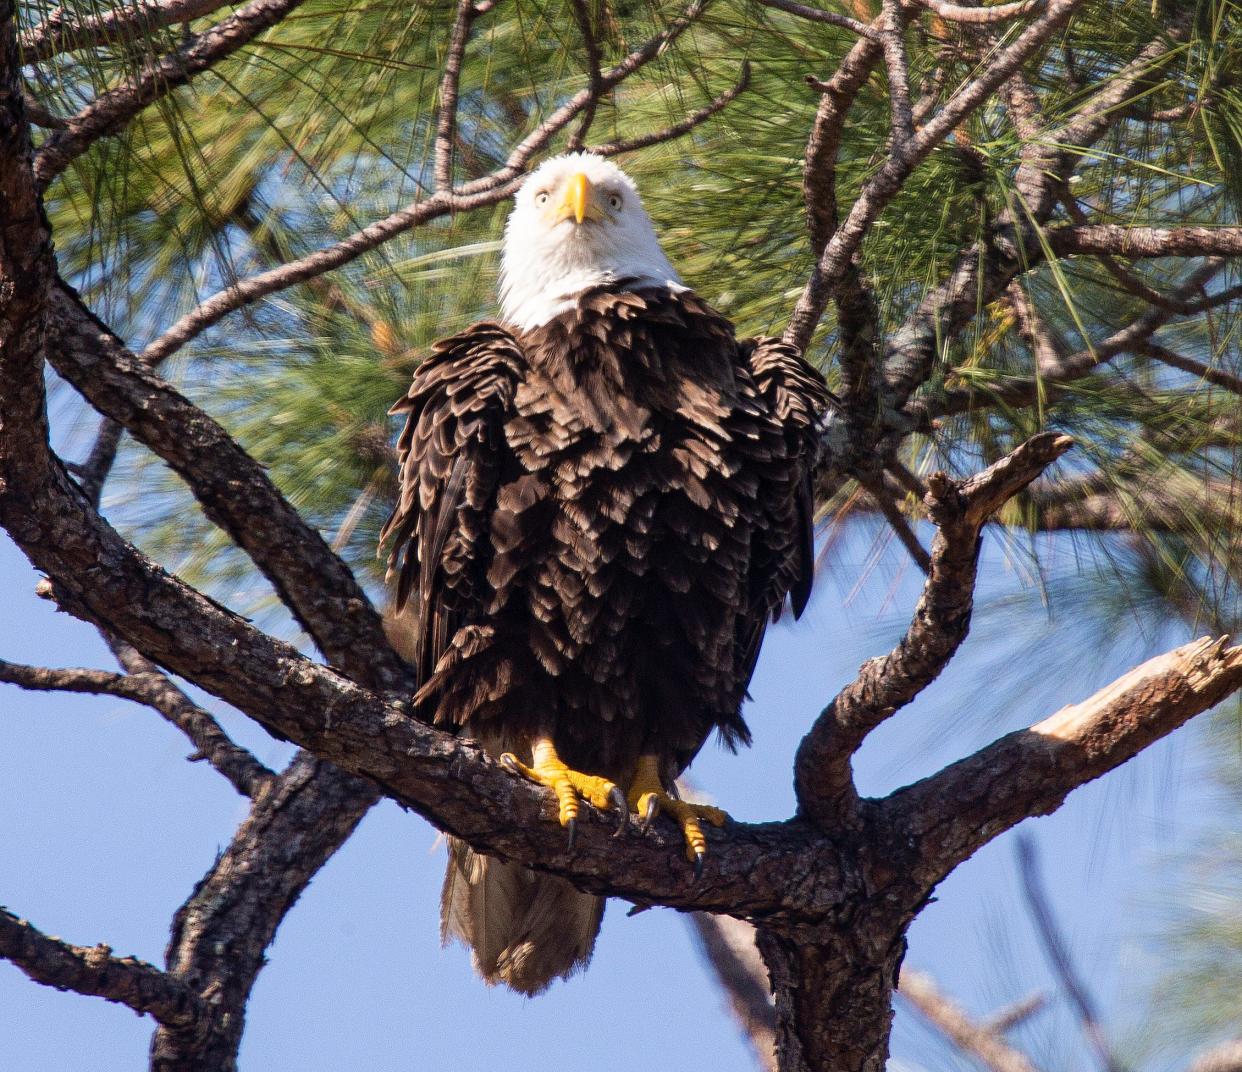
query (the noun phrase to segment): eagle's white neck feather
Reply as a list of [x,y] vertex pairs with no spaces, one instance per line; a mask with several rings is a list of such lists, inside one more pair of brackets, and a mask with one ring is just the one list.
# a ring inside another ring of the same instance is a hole
[[[680,291],[685,289],[661,248],[632,180],[607,159],[584,153],[563,155],[547,161],[528,178],[519,191],[506,226],[500,282],[501,313],[505,322],[522,331],[537,327],[574,306],[575,298],[590,287],[623,279],[632,280],[631,286],[663,286]],[[567,219],[551,225],[536,199],[541,192],[556,191],[576,172],[585,174],[600,197],[616,191],[621,206],[604,221],[579,224]]]

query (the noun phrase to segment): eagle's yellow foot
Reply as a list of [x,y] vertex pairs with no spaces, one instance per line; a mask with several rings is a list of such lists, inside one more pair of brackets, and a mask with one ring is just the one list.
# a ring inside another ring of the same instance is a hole
[[560,825],[567,829],[567,851],[573,851],[580,799],[586,800],[602,812],[612,807],[620,813],[618,836],[625,828],[628,816],[627,800],[619,787],[605,778],[572,770],[558,756],[550,738],[538,738],[533,746],[531,766],[526,765],[512,753],[503,753],[498,761],[509,770],[553,790],[557,795]]
[[628,796],[629,806],[640,815],[640,829],[645,831],[658,813],[663,812],[675,820],[681,828],[685,840],[687,857],[694,865],[695,879],[701,877],[708,846],[700,823],[704,821],[715,827],[723,827],[728,821],[728,815],[722,809],[709,805],[691,803],[677,799],[665,791],[659,775],[659,765],[657,757],[646,755],[639,758],[634,780]]

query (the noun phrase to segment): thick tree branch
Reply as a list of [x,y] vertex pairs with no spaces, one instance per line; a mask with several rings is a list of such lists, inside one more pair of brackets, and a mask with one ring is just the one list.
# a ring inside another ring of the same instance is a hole
[[1083,702],[1071,705],[1028,729],[1016,731],[930,777],[894,793],[880,806],[885,815],[920,846],[920,860],[912,871],[929,890],[963,860],[1022,819],[1055,811],[1071,791],[1111,770],[1242,687],[1242,647],[1227,647],[1227,639],[1200,639],[1149,660]]
[[976,1059],[992,1072],[1039,1072],[1027,1057],[1008,1043],[1000,1031],[972,1019],[966,1011],[941,992],[930,975],[903,966],[897,992],[950,1042],[963,1053]]
[[130,649],[132,660],[140,660],[148,668],[121,674],[94,669],[74,668],[56,669],[23,665],[0,660],[0,680],[30,690],[72,692],[116,696],[151,707],[184,733],[197,748],[195,758],[208,760],[242,795],[255,796],[276,776],[248,752],[231,741],[212,717],[194,704],[151,664]]
[[74,160],[101,138],[114,134],[151,103],[188,82],[275,25],[301,4],[303,0],[251,0],[245,6],[210,29],[193,37],[180,49],[151,63],[147,69],[116,88],[103,94],[76,115],[66,120],[65,128],[48,136],[35,157],[35,176],[41,191]]
[[825,709],[799,747],[795,762],[795,785],[801,813],[826,826],[851,815],[857,802],[850,772],[850,757],[872,730],[912,700],[938,676],[967,635],[971,617],[976,568],[983,526],[996,510],[1035,479],[1073,444],[1069,437],[1046,433],[1035,437],[973,478],[955,483],[942,473],[930,477],[926,506],[938,530],[932,546],[930,573],[907,633],[889,655],[866,662],[855,679]]
[[246,1004],[276,930],[315,874],[351,835],[378,795],[372,786],[306,753],[301,753],[258,800],[228,846],[175,915],[166,958],[170,970],[184,978],[198,980],[204,994],[211,998],[210,1015],[191,1025],[166,1023],[158,1030],[152,1044],[151,1072],[236,1069],[236,1054],[244,1028]]
[[26,921],[0,907],[0,958],[10,961],[33,980],[59,990],[100,997],[126,1006],[141,1014],[149,1013],[162,1023],[181,1026],[194,1025],[200,1018],[204,1009],[201,999],[178,978],[134,957],[115,958],[110,947],[102,943],[93,947],[74,946],[42,933]]
[[1242,255],[1242,227],[1233,226],[1160,228],[1156,227],[1133,227],[1105,224],[1052,227],[1045,236],[1051,249],[1059,255],[1104,254],[1135,258],[1166,257],[1228,257]]
[[51,294],[53,333],[49,357],[53,365],[96,409],[123,425],[183,477],[209,517],[245,550],[330,661],[375,687],[415,689],[412,674],[388,648],[380,619],[351,573],[316,531],[306,524],[274,486],[264,470],[243,451],[214,420],[183,397],[127,349],[115,335],[89,313],[69,286],[59,283]]

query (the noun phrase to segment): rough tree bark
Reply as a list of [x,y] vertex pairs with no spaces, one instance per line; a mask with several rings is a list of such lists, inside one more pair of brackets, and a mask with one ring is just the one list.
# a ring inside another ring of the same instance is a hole
[[[820,491],[827,498],[851,484],[864,489],[928,575],[910,626],[893,652],[868,662],[812,725],[796,755],[797,815],[716,833],[701,882],[689,882],[676,832],[661,825],[614,840],[607,820],[585,824],[570,855],[540,790],[502,770],[477,748],[414,720],[408,702],[417,682],[385,640],[380,617],[347,567],[222,426],[160,375],[159,364],[213,324],[262,297],[311,281],[414,227],[500,203],[557,136],[584,146],[602,99],[677,42],[708,10],[708,0],[691,0],[654,35],[605,68],[588,4],[572,8],[586,56],[587,82],[511,146],[502,166],[459,183],[455,155],[463,62],[473,29],[500,0],[460,0],[448,34],[433,148],[434,191],[326,248],[228,283],[135,354],[59,275],[40,195],[74,160],[190,79],[279,25],[297,0],[252,0],[52,128],[34,151],[12,0],[0,2],[0,523],[47,580],[43,594],[104,633],[122,673],[0,665],[0,679],[32,688],[108,693],[148,705],[177,727],[252,806],[245,822],[176,915],[164,968],[53,940],[13,914],[0,912],[0,953],[37,981],[122,1003],[154,1018],[153,1069],[234,1070],[248,999],[267,947],[294,900],[382,793],[480,849],[556,873],[590,891],[753,923],[776,1003],[770,1020],[753,981],[732,988],[783,1072],[878,1072],[884,1065],[907,929],[940,881],[981,846],[1027,817],[1055,810],[1067,795],[1242,687],[1242,649],[1208,637],[1149,660],[1104,690],[881,800],[859,797],[851,760],[870,732],[923,692],[954,655],[969,631],[980,548],[987,526],[1073,445],[1069,437],[1047,432],[990,455],[974,477],[916,476],[899,462],[900,447],[943,416],[1004,404],[1027,408],[1135,350],[1236,396],[1240,381],[1156,342],[1158,329],[1236,297],[1210,285],[1242,247],[1239,227],[1123,227],[1090,219],[1066,191],[1085,150],[1133,114],[1127,103],[1176,57],[1190,30],[1182,13],[1054,128],[1044,123],[1024,74],[1088,0],[969,7],[936,0],[883,3],[871,23],[785,0],[762,0],[783,14],[859,35],[834,72],[807,80],[821,101],[806,143],[803,191],[813,266],[785,336],[806,347],[833,306],[842,404],[825,428]],[[1023,145],[1013,178],[1024,207],[999,214],[887,337],[859,254],[874,225],[918,168],[989,101],[999,101]],[[211,520],[246,553],[327,661],[316,662],[161,569],[119,536],[98,506],[122,428],[179,474]],[[1095,257],[1141,305],[1132,322],[1075,353],[1050,337],[1016,281],[1053,256]],[[1031,374],[991,389],[932,383],[944,340],[957,337],[986,304],[1008,296],[1031,350]],[[171,1],[74,20],[59,11],[20,40],[29,64],[213,13],[216,3]],[[851,108],[880,71],[890,92],[890,148],[849,207],[838,204],[838,163]],[[50,448],[43,371],[50,363],[106,421],[78,482]],[[303,749],[283,773],[264,769],[171,681],[170,673],[191,681]],[[1037,527],[1125,527],[1114,489],[1085,480],[1030,491]],[[991,56],[955,91],[942,71],[914,86],[905,35],[925,7],[954,31],[941,41],[946,70],[956,55]],[[745,66],[734,84],[666,128],[594,148],[611,155],[684,136],[733,103],[749,86]],[[924,988],[925,1003],[998,1068],[1026,1069],[989,1031],[968,1023]],[[1116,258],[1193,258],[1179,283],[1159,294]],[[937,535],[926,551],[905,519],[912,512],[933,522]],[[1221,525],[1238,520],[1232,505],[1218,512]]]

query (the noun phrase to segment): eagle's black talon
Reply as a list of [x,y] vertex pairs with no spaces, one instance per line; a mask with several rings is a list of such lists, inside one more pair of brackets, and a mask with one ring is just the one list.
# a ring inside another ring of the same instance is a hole
[[567,838],[566,853],[572,853],[575,847],[577,827],[577,820],[574,818],[570,818],[565,826],[567,833]]
[[522,773],[517,763],[516,757],[511,753],[503,753],[499,758],[498,762],[505,770],[512,774],[521,775]]
[[613,837],[620,837],[625,831],[628,824],[628,805],[625,796],[618,787],[614,786],[609,792],[610,800],[619,813],[619,822]]
[[696,882],[702,878],[704,867],[705,857],[705,853],[700,852],[696,852],[694,863],[694,879]]
[[639,823],[639,829],[644,835],[648,832],[655,817],[658,811],[658,801],[654,794],[648,798],[646,805],[645,812]]

